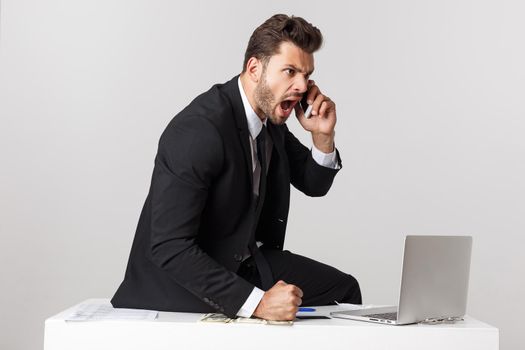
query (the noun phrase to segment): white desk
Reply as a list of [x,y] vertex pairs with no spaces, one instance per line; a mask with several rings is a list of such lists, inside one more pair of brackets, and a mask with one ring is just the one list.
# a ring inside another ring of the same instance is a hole
[[[135,350],[216,349],[320,349],[393,349],[486,350],[499,349],[499,333],[498,329],[467,316],[465,320],[454,324],[393,326],[339,319],[319,320],[296,320],[293,326],[284,326],[249,324],[222,324],[197,322],[203,314],[166,312],[161,312],[155,321],[129,321],[115,320],[76,322],[66,322],[65,318],[75,309],[77,305],[45,320],[44,350],[120,349]],[[110,303],[107,299],[91,299],[84,302]]]

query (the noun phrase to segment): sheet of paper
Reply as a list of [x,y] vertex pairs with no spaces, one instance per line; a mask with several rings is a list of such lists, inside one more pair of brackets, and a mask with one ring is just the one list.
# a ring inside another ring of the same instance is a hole
[[69,321],[92,321],[115,320],[134,320],[132,321],[143,320],[150,321],[156,319],[158,312],[149,310],[133,309],[114,308],[109,304],[82,304],[77,308],[64,320]]

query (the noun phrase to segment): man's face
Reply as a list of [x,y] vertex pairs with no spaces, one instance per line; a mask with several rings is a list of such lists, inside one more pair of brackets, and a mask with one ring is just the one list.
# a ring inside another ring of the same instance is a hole
[[271,56],[254,91],[254,97],[258,112],[261,112],[268,117],[273,124],[280,125],[285,123],[297,103],[301,100],[302,96],[307,90],[307,86],[309,78],[314,69],[314,62],[313,55],[305,52],[293,44],[288,42],[281,43],[279,53]]

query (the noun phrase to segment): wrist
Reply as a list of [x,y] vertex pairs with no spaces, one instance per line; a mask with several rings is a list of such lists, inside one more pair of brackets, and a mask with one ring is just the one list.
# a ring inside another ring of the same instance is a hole
[[[264,307],[263,303],[263,299],[261,298],[261,299],[253,312],[253,316],[260,318],[263,318],[263,311]],[[263,295],[263,298],[266,293],[266,291]]]
[[312,133],[312,139],[313,143],[318,150],[324,153],[330,153],[334,151],[334,145],[335,131],[334,131],[330,134],[324,134],[318,133],[316,134]]

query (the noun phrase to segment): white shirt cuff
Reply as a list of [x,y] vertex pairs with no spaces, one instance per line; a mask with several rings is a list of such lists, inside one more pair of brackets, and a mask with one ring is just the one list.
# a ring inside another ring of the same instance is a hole
[[256,287],[254,287],[254,288],[249,296],[237,313],[237,316],[244,317],[248,318],[252,316],[254,312],[262,298],[264,294],[264,291]]
[[316,162],[319,165],[333,169],[340,169],[340,166],[337,161],[336,154],[336,150],[334,146],[334,151],[330,153],[325,153],[316,148],[314,144],[312,147],[311,154],[312,152],[312,157]]

